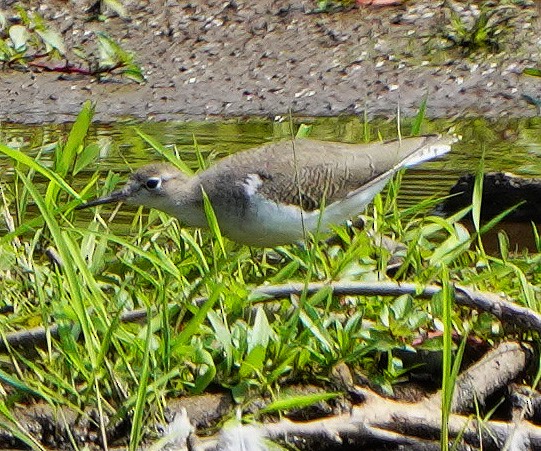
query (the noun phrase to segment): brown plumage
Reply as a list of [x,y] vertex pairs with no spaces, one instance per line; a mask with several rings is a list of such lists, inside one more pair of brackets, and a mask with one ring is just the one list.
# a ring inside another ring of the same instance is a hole
[[91,202],[83,207],[121,200],[162,210],[178,218],[189,226],[206,227],[202,191],[206,193],[213,207],[223,233],[236,241],[259,246],[271,246],[295,241],[304,237],[303,226],[312,233],[319,227],[341,222],[361,211],[398,168],[436,157],[448,151],[451,140],[430,136],[405,139],[383,143],[351,144],[317,141],[306,139],[275,142],[228,156],[206,170],[190,178],[170,165],[156,164],[143,167],[133,174],[125,187],[109,196]]

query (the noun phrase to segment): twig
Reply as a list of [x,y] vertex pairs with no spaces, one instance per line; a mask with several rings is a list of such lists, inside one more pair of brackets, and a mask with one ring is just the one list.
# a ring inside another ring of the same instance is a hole
[[[353,407],[351,413],[305,422],[296,422],[284,419],[279,422],[259,425],[259,432],[274,440],[296,444],[302,449],[322,449],[347,443],[349,448],[355,446],[368,448],[376,443],[378,448],[388,445],[405,446],[409,449],[440,450],[438,438],[441,432],[441,396],[440,392],[420,402],[408,403],[384,398],[367,388],[356,386],[355,391],[364,401]],[[541,428],[521,419],[508,422],[496,421],[483,421],[482,425],[477,424],[480,419],[466,413],[462,415],[456,414],[457,409],[462,410],[473,407],[474,401],[483,404],[491,393],[508,386],[528,365],[531,353],[518,343],[506,342],[487,354],[478,362],[460,374],[455,389],[452,414],[449,420],[450,435],[454,440],[462,436],[466,449],[478,448],[480,444],[489,449],[502,449],[503,444],[512,438],[514,450],[538,449],[541,444]],[[205,451],[222,449],[219,434],[199,441],[193,449]]]
[[42,70],[48,72],[58,72],[66,74],[95,75],[95,71],[79,67],[67,62],[63,65],[57,66],[53,66],[43,63],[32,61],[28,61],[27,64],[30,67]]
[[[300,295],[304,290],[308,294],[313,294],[324,288],[331,288],[334,294],[340,296],[350,295],[379,296],[400,296],[406,294],[421,298],[429,299],[441,291],[441,286],[431,285],[424,286],[411,283],[381,282],[335,282],[327,283],[319,282],[307,284],[299,283],[291,283],[280,285],[259,286],[252,291],[251,298],[256,302],[264,302],[294,295]],[[455,303],[491,313],[503,322],[517,326],[524,329],[541,332],[541,315],[528,308],[520,306],[497,295],[491,293],[479,291],[456,285],[455,290]],[[0,351],[6,350],[8,346],[43,346],[46,339],[46,329],[39,327],[34,329],[6,334],[4,339],[0,339]],[[121,314],[121,322],[132,322],[144,320],[147,314],[145,309],[138,309]],[[50,336],[58,337],[58,327],[53,325],[48,328]],[[207,298],[199,298],[193,301],[197,306],[205,302]]]

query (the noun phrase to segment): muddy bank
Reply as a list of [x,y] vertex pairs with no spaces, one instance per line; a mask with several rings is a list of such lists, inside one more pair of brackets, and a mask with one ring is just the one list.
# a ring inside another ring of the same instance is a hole
[[[48,0],[44,2],[30,2],[64,37],[69,48],[79,45],[91,51],[96,49],[92,31],[105,31],[135,55],[145,72],[147,84],[139,85],[117,77],[101,83],[87,76],[13,71],[6,68],[0,72],[0,120],[16,122],[60,122],[72,119],[85,99],[91,99],[97,103],[96,120],[108,122],[128,117],[146,120],[198,119],[214,116],[274,116],[292,113],[304,116],[320,116],[367,113],[371,116],[395,116],[399,104],[403,115],[415,114],[424,94],[428,94],[427,116],[432,117],[452,117],[457,115],[524,116],[536,114],[536,109],[521,96],[541,97],[541,79],[522,75],[524,67],[539,67],[541,48],[537,9],[533,1],[502,8],[497,17],[502,19],[501,49],[466,56],[459,48],[448,48],[452,10],[467,22],[475,17],[476,9],[467,6],[464,2],[413,0],[400,7],[356,9],[332,13],[313,13],[316,1],[301,0],[209,1],[125,2],[129,18],[109,17],[104,21],[89,20],[84,0]],[[0,7],[9,14],[13,1],[3,0]]]

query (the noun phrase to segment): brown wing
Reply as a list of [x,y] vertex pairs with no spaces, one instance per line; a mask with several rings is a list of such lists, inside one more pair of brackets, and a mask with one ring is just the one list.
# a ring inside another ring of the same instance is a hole
[[317,141],[306,139],[292,141],[288,140],[264,145],[258,148],[235,154],[220,161],[205,173],[206,179],[220,180],[219,186],[205,186],[206,192],[223,198],[223,188],[239,190],[244,189],[243,184],[247,182],[252,175],[257,175],[260,181],[257,192],[277,202],[301,206],[308,211],[318,210],[324,202],[328,205],[347,196],[373,181],[377,180],[400,168],[403,161],[436,138],[430,137],[418,137],[384,143],[350,144]]

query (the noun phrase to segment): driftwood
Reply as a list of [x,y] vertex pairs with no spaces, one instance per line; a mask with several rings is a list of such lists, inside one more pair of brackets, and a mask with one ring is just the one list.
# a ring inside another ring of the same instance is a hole
[[[244,449],[254,451],[269,449],[267,439],[306,450],[335,449],[343,445],[365,449],[406,447],[410,450],[440,450],[439,437],[441,433],[441,393],[437,392],[417,402],[405,402],[383,397],[372,390],[352,384],[346,390],[357,403],[351,407],[351,412],[304,422],[286,419],[259,424],[227,426],[215,436],[201,437],[196,434],[197,426],[207,427],[206,419],[211,415],[217,423],[221,417],[229,417],[235,407],[228,394],[203,395],[168,401],[172,416],[176,413],[174,421],[165,428],[166,434],[157,442],[144,448],[150,451],[165,449],[200,451]],[[513,384],[527,368],[532,355],[529,349],[515,342],[505,342],[486,354],[483,358],[460,374],[455,385],[449,422],[449,439],[459,441],[458,449],[482,448],[486,450],[514,450],[541,449],[541,429],[528,419],[541,414],[541,396],[529,388]],[[83,415],[64,407],[53,408],[41,402],[41,405],[14,408],[12,413],[22,427],[31,433],[36,442],[57,448],[69,447],[68,429],[79,444],[99,443],[93,412],[88,411]],[[475,404],[489,410],[499,397],[505,397],[510,421],[485,420],[475,413]],[[129,418],[124,418],[122,424],[106,424],[109,445],[115,444],[115,438],[124,437],[129,428]],[[0,445],[19,446],[18,441],[9,433],[0,428]]]
[[[440,450],[439,437],[441,433],[441,392],[436,393],[417,403],[407,403],[385,398],[366,388],[356,386],[351,389],[364,400],[361,404],[353,406],[351,413],[305,422],[296,422],[284,419],[274,423],[244,426],[240,424],[213,437],[205,438],[183,434],[184,443],[171,441],[176,447],[199,451],[249,449],[265,449],[265,438],[296,446],[302,449],[336,449],[339,445],[358,446],[405,446],[411,450]],[[519,344],[514,342],[503,343],[461,374],[456,382],[449,422],[449,435],[451,439],[461,439],[464,447],[478,447],[482,445],[483,449],[512,450],[541,449],[541,429],[527,420],[535,413],[531,406],[541,404],[530,400],[540,398],[530,393],[518,395],[512,393],[513,421],[509,422],[486,420],[476,416],[473,409],[475,402],[482,407],[492,393],[505,388],[525,370],[531,353]],[[182,411],[180,415],[185,424],[190,412]]]
[[[425,286],[409,283],[402,283],[386,281],[382,282],[352,282],[312,283],[307,284],[299,283],[293,283],[278,285],[258,286],[252,292],[252,298],[258,300],[253,302],[265,302],[294,295],[299,295],[304,291],[308,294],[312,294],[326,287],[330,287],[335,295],[342,296],[348,295],[381,296],[399,296],[407,294],[417,297],[430,299],[442,289],[437,285],[429,285]],[[541,315],[534,311],[494,294],[475,290],[455,284],[455,300],[457,304],[491,313],[503,322],[523,329],[541,332]],[[27,330],[9,333],[0,338],[0,352],[4,351],[10,347],[19,348],[26,348],[45,345],[48,335],[52,337],[58,337],[58,326],[53,324],[47,328],[39,327]],[[145,308],[126,312],[119,317],[122,322],[132,322],[145,320],[147,313]],[[199,298],[194,301],[198,306],[205,302],[207,298]]]
[[[508,173],[496,172],[484,173],[483,186],[483,195],[481,209],[481,219],[488,220],[514,206],[519,206],[505,217],[505,221],[541,222],[541,178],[527,178]],[[466,174],[460,178],[450,190],[450,197],[437,207],[437,213],[448,216],[470,205],[472,201],[475,179],[475,174]]]

